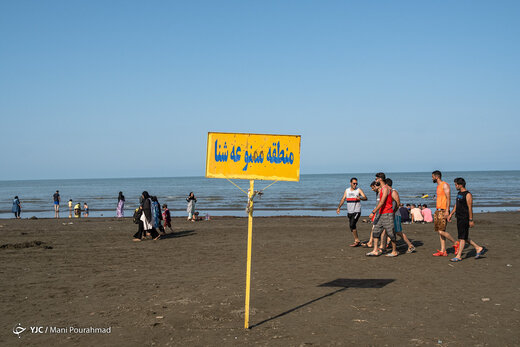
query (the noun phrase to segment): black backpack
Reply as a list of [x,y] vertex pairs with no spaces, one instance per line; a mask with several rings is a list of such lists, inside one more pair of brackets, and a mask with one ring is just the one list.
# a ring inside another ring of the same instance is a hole
[[133,218],[133,223],[138,224],[139,224],[142,213],[142,209],[138,208],[134,211]]

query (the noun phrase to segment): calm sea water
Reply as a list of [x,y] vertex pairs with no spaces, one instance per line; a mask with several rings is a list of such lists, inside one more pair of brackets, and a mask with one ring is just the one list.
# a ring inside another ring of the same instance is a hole
[[[68,217],[67,201],[71,198],[75,202],[88,203],[91,217],[110,217],[115,216],[118,192],[122,190],[126,198],[125,215],[131,216],[134,208],[138,206],[139,197],[143,190],[157,196],[161,204],[167,203],[174,216],[186,216],[186,196],[193,190],[198,200],[196,208],[201,214],[241,216],[246,216],[245,209],[247,198],[245,194],[226,180],[200,177],[170,178],[79,179],[69,180],[46,180],[0,181],[0,218],[12,218],[11,207],[14,196],[19,196],[22,204],[22,219],[34,216],[41,218],[54,217],[52,196],[57,189],[61,192],[61,217]],[[302,175],[300,182],[278,182],[266,189],[261,199],[255,199],[255,216],[290,215],[336,216],[335,210],[351,177],[357,177],[368,198],[362,205],[364,216],[375,204],[375,195],[368,186],[374,177],[373,173],[356,173],[352,174],[336,174]],[[520,209],[520,171],[491,171],[487,172],[445,172],[442,178],[452,186],[452,200],[456,194],[452,180],[457,177],[464,177],[467,182],[467,187],[474,195],[474,212],[513,211]],[[398,190],[403,203],[422,203],[434,208],[435,203],[433,198],[420,199],[423,194],[435,195],[436,185],[431,182],[431,172],[421,173],[386,173],[394,181],[394,188]],[[255,190],[260,190],[272,183],[267,181],[255,181]],[[233,180],[246,192],[250,182],[243,180]]]

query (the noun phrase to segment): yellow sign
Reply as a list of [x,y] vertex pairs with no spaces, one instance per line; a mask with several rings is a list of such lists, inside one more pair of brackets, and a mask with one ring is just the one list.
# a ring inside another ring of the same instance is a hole
[[209,132],[208,136],[206,166],[206,177],[215,178],[224,178],[290,181],[299,181],[300,171],[300,146],[301,136],[291,135],[240,134],[236,133],[215,133]]

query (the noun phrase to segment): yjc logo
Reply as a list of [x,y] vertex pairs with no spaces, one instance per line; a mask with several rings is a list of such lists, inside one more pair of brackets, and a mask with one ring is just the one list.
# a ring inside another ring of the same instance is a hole
[[20,338],[20,334],[24,332],[26,329],[27,328],[23,328],[20,323],[18,325],[13,328],[13,333],[19,336],[17,337]]

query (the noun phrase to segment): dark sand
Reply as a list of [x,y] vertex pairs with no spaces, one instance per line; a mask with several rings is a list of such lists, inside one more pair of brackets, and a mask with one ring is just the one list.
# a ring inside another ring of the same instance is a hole
[[[251,330],[243,329],[247,230],[247,218],[221,218],[193,223],[175,217],[173,223],[177,233],[159,241],[131,242],[136,227],[130,219],[0,220],[0,245],[11,244],[0,249],[1,273],[0,346],[38,345],[43,346],[77,345],[82,346],[250,345],[300,346],[305,345],[369,345],[518,346],[520,342],[520,213],[477,214],[477,225],[469,235],[490,250],[483,259],[475,260],[473,249],[466,249],[464,262],[452,264],[445,258],[431,257],[440,244],[432,225],[405,225],[404,230],[417,246],[417,254],[403,254],[396,258],[367,258],[366,249],[347,247],[352,241],[345,217],[329,218],[255,218],[253,246],[253,275],[251,297]],[[28,329],[18,337],[11,331],[19,322],[22,327],[111,327],[111,334],[32,334]],[[360,235],[366,239],[370,225],[359,222]],[[456,237],[456,223],[451,223],[447,230]]]

